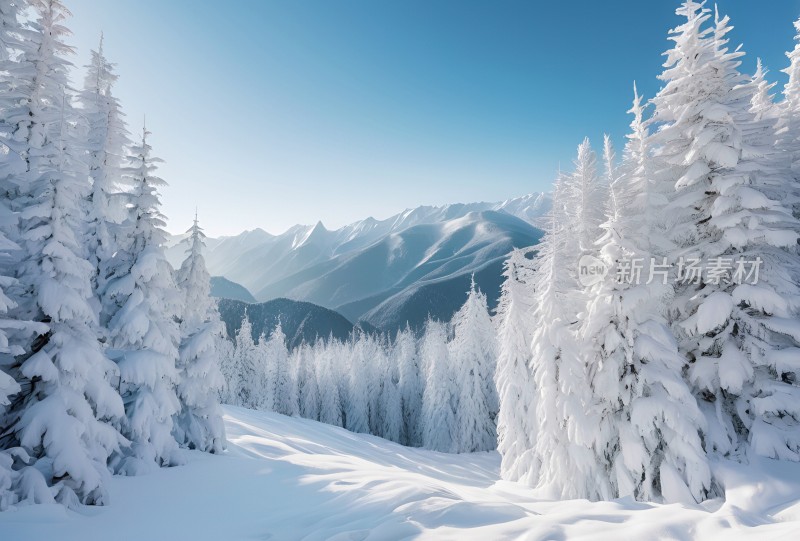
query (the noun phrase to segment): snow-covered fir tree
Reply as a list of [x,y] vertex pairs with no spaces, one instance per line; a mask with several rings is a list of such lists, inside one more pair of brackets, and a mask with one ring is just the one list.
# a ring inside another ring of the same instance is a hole
[[75,136],[75,119],[67,87],[68,62],[62,56],[72,51],[62,40],[69,31],[62,25],[69,13],[58,0],[44,0],[33,3],[37,17],[25,39],[19,40],[19,55],[6,79],[13,90],[3,90],[8,100],[2,104],[3,142],[10,151],[4,168],[6,193],[20,217],[19,243],[25,255],[15,274],[23,288],[13,318],[46,323],[47,333],[24,345],[11,370],[22,389],[3,418],[3,447],[20,447],[31,457],[17,489],[19,497],[31,501],[59,501],[71,506],[80,503],[106,503],[107,495],[104,486],[108,473],[106,461],[126,443],[116,428],[123,412],[121,399],[108,382],[116,373],[116,366],[104,355],[96,338],[98,322],[92,305],[91,268],[82,245],[82,202],[89,189],[81,157],[82,146]]
[[203,451],[218,453],[225,448],[225,435],[221,409],[218,400],[220,389],[224,387],[224,380],[219,368],[219,362],[216,348],[220,335],[225,332],[214,301],[210,295],[210,277],[206,268],[203,251],[205,236],[196,217],[189,231],[187,256],[177,273],[177,283],[182,295],[180,331],[181,335],[178,364],[179,378],[177,388],[181,409],[175,418],[174,433],[179,444]]
[[341,354],[344,347],[331,337],[325,344],[320,340],[314,348],[315,358],[315,363],[319,393],[319,421],[336,426],[344,426],[343,409],[339,384],[338,372],[334,365],[337,359],[337,353]]
[[[102,35],[98,49],[90,52],[91,60],[87,70],[83,89],[78,96],[82,107],[81,114],[86,124],[85,138],[89,163],[89,174],[92,187],[88,198],[87,239],[86,247],[95,268],[93,279],[95,290],[102,295],[106,281],[109,276],[112,257],[117,250],[116,236],[125,232],[118,230],[119,224],[124,218],[123,198],[120,192],[123,179],[123,157],[130,142],[119,102],[112,92],[113,86],[118,77],[114,72],[114,65],[107,60],[103,51],[103,40]],[[102,313],[101,322],[107,321],[108,314]]]
[[631,495],[639,499],[692,502],[704,500],[711,486],[710,472],[702,446],[701,434],[703,419],[683,378],[684,363],[665,318],[666,304],[670,297],[672,284],[648,274],[624,273],[637,262],[661,260],[648,241],[654,232],[649,226],[648,216],[657,210],[650,196],[648,133],[642,115],[641,98],[635,94],[632,110],[634,117],[625,156],[625,177],[613,186],[613,192],[626,204],[610,215],[603,227],[605,234],[599,241],[600,257],[610,272],[590,290],[591,297],[581,331],[581,340],[589,367],[587,383],[592,391],[592,402],[586,413],[586,423],[594,427],[591,438],[581,441],[586,458],[595,467],[578,470],[593,476],[572,477],[577,490],[592,499],[607,499]]
[[223,384],[219,391],[219,399],[221,403],[234,404],[236,403],[232,396],[237,390],[233,384],[234,378],[238,378],[234,364],[236,350],[234,342],[228,338],[227,333],[224,332],[216,336],[215,350],[220,363],[220,370],[223,380]]
[[229,403],[235,405],[254,408],[258,400],[260,391],[260,376],[257,370],[258,362],[258,354],[255,342],[252,335],[252,325],[246,312],[245,317],[235,336],[235,347],[232,359],[230,373],[225,375],[229,391]]
[[783,101],[776,105],[778,120],[778,127],[777,131],[779,146],[784,156],[784,163],[789,169],[789,182],[785,196],[792,207],[794,216],[800,219],[800,18],[793,23],[796,33],[794,38],[796,43],[794,48],[786,54],[790,62],[789,66],[782,71],[788,75],[788,80],[783,89]]
[[[25,346],[30,343],[30,336],[47,334],[48,328],[47,324],[8,318],[8,312],[18,307],[12,296],[11,289],[17,289],[18,283],[12,276],[5,275],[9,269],[19,262],[20,247],[5,236],[2,231],[10,229],[16,233],[19,218],[0,202],[0,266],[3,270],[0,276],[0,427],[7,426],[6,413],[13,400],[22,389],[10,372],[15,362],[15,357],[25,354]],[[26,451],[20,447],[6,447],[8,436],[0,439],[0,511],[3,511],[20,500],[16,489],[21,486],[21,475],[22,465],[30,460]]]
[[[717,20],[714,30],[704,26],[711,15],[699,4],[686,1],[679,11],[688,21],[674,32],[675,48],[668,52],[667,69],[661,77],[666,83],[654,100],[656,120],[664,124],[657,136],[660,179],[675,183],[675,191],[667,208],[669,240],[675,245],[669,257],[677,265],[690,260],[705,261],[713,270],[694,280],[681,280],[671,308],[675,319],[673,327],[690,367],[689,376],[709,424],[705,439],[706,451],[724,454],[735,453],[746,440],[756,453],[777,458],[800,459],[799,411],[793,398],[798,389],[787,375],[793,369],[781,360],[797,354],[800,336],[797,324],[800,305],[797,252],[798,226],[791,209],[791,184],[781,172],[781,164],[765,157],[772,153],[768,138],[752,136],[770,127],[768,121],[756,120],[751,109],[755,86],[738,69],[743,51],[726,49],[727,17]],[[763,260],[758,279],[748,280],[739,270]]]
[[381,381],[380,394],[378,398],[378,434],[388,440],[400,443],[403,437],[404,423],[399,368],[393,356],[384,349],[383,353],[375,360],[380,363],[378,375]]
[[497,439],[495,421],[497,410],[497,397],[494,379],[496,356],[496,345],[495,330],[488,311],[486,296],[478,290],[473,278],[466,302],[453,317],[451,324],[453,329],[453,338],[449,344],[449,356],[458,389],[456,413],[456,427],[457,439],[454,446],[458,452],[488,451],[496,448]]
[[523,250],[514,250],[504,264],[504,280],[497,315],[499,321],[497,366],[495,378],[499,399],[499,410],[497,418],[497,447],[501,455],[501,474],[505,479],[519,480],[532,468],[528,461],[532,458],[536,429],[536,407],[534,383],[530,365],[531,355],[532,314],[533,310],[532,288],[534,276],[533,264]]
[[175,390],[180,377],[176,366],[179,356],[180,333],[176,319],[180,304],[179,293],[173,279],[173,271],[166,259],[164,249],[166,238],[164,217],[160,211],[159,188],[166,183],[155,175],[159,159],[151,155],[152,149],[147,139],[150,134],[144,127],[140,143],[132,147],[125,173],[125,182],[130,185],[128,217],[123,224],[126,242],[119,247],[110,266],[112,270],[105,291],[107,302],[109,347],[120,369],[119,391],[125,403],[126,421],[123,425],[123,434],[132,441],[131,448],[114,464],[118,472],[131,475],[157,466],[181,463],[177,443],[173,435],[173,416],[179,412],[181,407]]
[[271,403],[265,404],[265,408],[285,415],[293,415],[297,413],[297,395],[296,388],[289,362],[289,353],[286,343],[286,337],[279,322],[266,342],[264,350],[266,355],[265,364],[268,379],[266,383],[269,387],[265,395]]
[[421,360],[417,350],[416,339],[408,326],[404,330],[398,331],[393,345],[391,356],[399,372],[399,385],[402,402],[403,422],[403,440],[406,445],[415,446],[422,446],[421,427],[421,413],[424,384]]
[[364,333],[359,333],[348,345],[350,351],[347,374],[347,392],[344,406],[345,427],[352,432],[361,433],[370,433],[370,412],[372,387],[377,384],[372,378],[373,372],[371,364],[373,360],[370,355],[372,347]]
[[457,449],[458,439],[455,407],[458,399],[458,390],[447,348],[447,329],[444,323],[428,319],[420,347],[420,355],[426,370],[422,409],[422,443],[425,448],[443,452],[452,452]]
[[314,420],[319,420],[320,412],[320,394],[315,358],[315,348],[304,342],[293,350],[291,357],[290,364],[294,367],[295,379],[297,387],[298,403],[298,412],[302,417]]

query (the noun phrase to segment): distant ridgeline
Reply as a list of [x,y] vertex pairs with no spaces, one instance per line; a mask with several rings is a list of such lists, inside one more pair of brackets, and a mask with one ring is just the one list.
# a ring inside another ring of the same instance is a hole
[[[276,237],[260,230],[248,231],[236,236],[207,240],[206,262],[216,278],[212,279],[212,296],[250,302],[287,298],[308,302],[339,313],[351,322],[365,322],[390,334],[409,325],[416,331],[420,331],[428,316],[447,321],[465,301],[473,274],[479,288],[486,294],[490,309],[496,308],[502,281],[502,264],[512,249],[536,245],[544,234],[535,226],[550,207],[550,195],[537,194],[499,204],[480,203],[417,208],[383,221],[368,219],[334,231],[326,230],[320,223],[312,227],[298,226]],[[167,252],[177,260],[184,253],[182,248],[174,246]]]
[[[225,324],[228,337],[234,338],[246,315],[252,324],[253,339],[257,341],[262,334],[268,339],[279,322],[286,336],[287,346],[292,349],[303,342],[312,343],[318,338],[327,338],[331,336],[340,340],[348,339],[356,326],[337,312],[310,303],[280,298],[262,303],[251,304],[231,299],[220,299],[218,304],[221,318]],[[369,331],[374,329],[363,329]]]

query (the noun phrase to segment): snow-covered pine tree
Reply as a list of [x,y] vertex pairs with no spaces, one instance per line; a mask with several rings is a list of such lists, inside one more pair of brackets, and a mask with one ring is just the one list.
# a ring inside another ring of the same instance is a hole
[[604,133],[603,161],[604,165],[604,182],[607,189],[608,199],[606,214],[609,217],[616,217],[624,205],[624,201],[620,200],[620,193],[622,190],[621,181],[622,177],[619,173],[616,163],[616,155],[611,137]]
[[266,333],[262,332],[255,346],[253,361],[253,376],[248,379],[243,379],[242,383],[250,398],[250,403],[242,405],[248,408],[267,411],[275,411],[275,376],[273,372],[275,367],[272,361],[274,343],[270,342],[266,337]]
[[423,373],[415,337],[410,328],[406,326],[404,330],[398,331],[392,349],[391,355],[399,370],[399,382],[403,412],[403,444],[411,446],[422,446],[421,429],[421,417],[422,399],[424,386]]
[[[736,452],[745,439],[756,453],[776,458],[800,460],[798,389],[791,376],[798,367],[789,360],[800,354],[800,297],[797,254],[798,224],[791,213],[791,187],[775,160],[770,159],[769,132],[750,110],[755,85],[737,70],[742,50],[727,51],[724,36],[729,30],[727,17],[718,20],[711,38],[711,29],[702,27],[710,16],[700,3],[685,2],[679,11],[688,21],[674,32],[675,48],[668,52],[667,69],[661,77],[666,83],[654,100],[656,120],[664,124],[657,135],[659,163],[663,164],[659,177],[675,183],[675,192],[667,208],[669,239],[676,245],[669,256],[673,264],[696,257],[722,273],[706,273],[697,280],[680,282],[671,310],[675,318],[673,329],[690,364],[689,376],[708,420],[708,431],[703,435],[707,451],[725,454]],[[759,260],[763,261],[757,281],[736,280],[736,265]]]
[[297,383],[298,405],[298,411],[301,417],[319,421],[320,411],[320,394],[317,379],[318,378],[316,368],[314,347],[304,342],[294,349],[291,356],[291,364],[295,370],[295,380]]
[[[117,230],[120,222],[125,218],[123,199],[119,193],[123,175],[122,163],[125,150],[130,142],[119,102],[112,92],[112,88],[118,77],[114,72],[114,65],[105,58],[103,50],[103,36],[96,52],[91,50],[91,60],[88,66],[83,90],[78,94],[86,127],[85,137],[89,162],[89,174],[92,186],[88,202],[87,247],[91,263],[96,267],[93,279],[94,288],[101,296],[110,272],[109,266],[118,246],[115,236],[121,233]],[[109,314],[101,313],[101,322],[106,323]]]
[[[45,335],[48,331],[47,324],[8,318],[7,313],[19,306],[12,298],[10,289],[17,289],[17,281],[11,276],[5,275],[6,269],[18,263],[20,247],[6,237],[2,230],[10,229],[17,233],[18,218],[0,201],[0,266],[3,270],[0,276],[0,427],[8,426],[5,416],[12,399],[21,391],[21,387],[7,371],[15,364],[15,357],[26,354],[24,347],[30,343],[30,337],[36,335]],[[6,448],[8,436],[0,438],[0,512],[19,501],[19,496],[15,489],[21,479],[19,471],[29,459],[25,450],[19,447]]]
[[447,342],[447,328],[443,323],[429,319],[426,324],[424,334],[421,340],[420,355],[426,370],[426,378],[421,412],[422,432],[422,443],[425,448],[442,452],[453,452],[456,448],[458,440],[455,407],[459,392],[449,357]]
[[336,356],[344,353],[342,345],[331,337],[327,342],[319,341],[314,348],[315,363],[319,393],[319,421],[334,426],[343,426],[343,407],[340,395],[340,388],[338,378],[339,373],[332,364],[343,358]]
[[527,391],[526,400],[532,400],[537,414],[534,447],[520,480],[532,486],[552,487],[554,493],[560,493],[559,485],[564,471],[573,471],[574,467],[570,462],[564,416],[563,397],[560,387],[559,373],[563,360],[565,346],[569,347],[575,340],[570,335],[570,327],[575,321],[575,315],[568,310],[566,302],[569,292],[575,288],[574,272],[569,267],[575,263],[574,253],[576,246],[572,232],[566,226],[565,202],[569,200],[566,175],[559,175],[554,186],[552,208],[546,235],[537,246],[533,284],[533,297],[534,309],[532,316],[531,358],[530,362],[534,383]]
[[796,43],[792,51],[786,52],[790,65],[782,71],[788,75],[788,80],[783,89],[784,99],[776,107],[778,118],[778,137],[779,147],[785,155],[786,164],[789,169],[790,179],[786,196],[796,218],[800,218],[800,18],[793,23],[796,33],[794,39]]
[[257,353],[256,345],[252,336],[252,325],[246,312],[245,317],[235,336],[235,347],[227,382],[229,390],[230,404],[244,407],[253,408],[258,398],[259,390],[257,368]]
[[386,374],[384,370],[388,363],[385,337],[364,333],[366,342],[366,358],[369,360],[367,366],[369,372],[364,376],[373,383],[367,388],[369,408],[369,428],[371,434],[383,437],[383,420],[382,416],[383,410],[381,402],[386,381]]
[[495,421],[497,410],[497,397],[494,379],[496,360],[496,343],[495,330],[489,314],[486,296],[478,290],[473,277],[466,302],[454,315],[452,319],[453,337],[449,344],[449,357],[458,389],[456,415],[456,428],[457,438],[455,444],[455,452],[475,452],[488,451],[496,448],[497,440]]
[[132,147],[125,173],[125,182],[130,185],[128,216],[123,224],[126,242],[119,246],[110,265],[111,273],[104,291],[107,313],[110,317],[108,324],[109,351],[116,360],[121,372],[119,390],[125,404],[126,420],[123,426],[123,434],[132,441],[132,447],[115,461],[115,469],[121,474],[134,475],[159,466],[181,463],[177,442],[173,436],[173,416],[181,410],[176,391],[179,376],[176,365],[179,355],[180,332],[176,318],[180,305],[180,296],[173,278],[173,271],[165,256],[165,219],[160,210],[159,188],[166,183],[155,175],[159,160],[151,155],[152,149],[146,138],[151,134],[144,127],[140,143]]
[[378,398],[378,416],[379,420],[378,435],[388,440],[400,443],[402,440],[404,424],[400,383],[399,368],[393,356],[384,351],[376,360],[381,365],[379,374],[382,381],[380,396]]
[[[22,447],[30,458],[17,487],[19,498],[33,501],[58,501],[70,506],[80,503],[104,504],[107,500],[104,483],[108,474],[107,461],[126,442],[115,427],[123,413],[122,402],[107,380],[116,373],[116,367],[102,352],[96,336],[98,322],[91,301],[91,268],[79,239],[82,232],[82,201],[89,189],[75,134],[75,118],[67,91],[67,61],[61,56],[72,51],[62,40],[69,32],[62,24],[69,13],[58,0],[43,0],[32,3],[38,17],[19,44],[19,55],[6,75],[2,113],[2,142],[10,150],[4,163],[4,188],[21,219],[19,241],[25,258],[17,268],[17,277],[23,288],[18,307],[10,314],[14,319],[39,321],[49,328],[47,333],[23,347],[24,351],[9,368],[22,388],[3,420],[4,447]],[[46,490],[43,480],[52,487]]]
[[520,479],[532,468],[528,462],[531,458],[535,439],[536,423],[536,393],[530,366],[533,300],[533,262],[526,257],[526,250],[514,249],[504,264],[504,279],[497,315],[499,323],[498,342],[498,356],[495,378],[499,399],[499,410],[497,418],[497,446],[501,456],[501,474],[504,479],[515,481]]
[[[540,246],[536,262],[535,288],[534,333],[531,343],[534,379],[540,404],[536,409],[540,419],[529,472],[523,477],[527,483],[547,487],[560,497],[577,496],[571,491],[576,487],[566,484],[562,472],[593,468],[595,463],[586,456],[580,444],[590,438],[594,428],[586,420],[585,409],[590,400],[591,391],[586,384],[588,368],[578,346],[577,335],[588,302],[587,291],[579,280],[579,267],[582,255],[597,255],[596,243],[607,202],[606,189],[597,172],[596,158],[587,138],[579,146],[573,174],[560,174],[555,185],[550,230]],[[593,474],[590,470],[579,474],[588,478]]]
[[645,272],[639,277],[618,272],[637,262],[650,262],[656,255],[648,239],[655,234],[647,217],[658,209],[651,197],[647,127],[642,118],[641,98],[635,92],[631,128],[626,149],[623,181],[615,184],[614,191],[625,203],[602,227],[605,233],[599,242],[601,259],[610,271],[603,280],[593,286],[581,334],[585,358],[589,361],[588,384],[592,392],[591,406],[586,411],[587,422],[596,427],[592,437],[579,443],[588,450],[587,459],[594,462],[595,467],[581,470],[593,472],[592,477],[572,477],[575,489],[592,499],[608,499],[625,496],[651,501],[699,502],[706,498],[711,487],[711,477],[701,439],[704,420],[683,377],[684,362],[664,315],[672,290],[672,282],[652,278]]
[[219,399],[221,403],[228,404],[235,404],[233,396],[237,388],[232,388],[231,384],[238,376],[235,370],[235,343],[227,337],[227,332],[223,330],[223,333],[216,336],[215,350],[219,359],[220,365],[220,371],[224,381],[223,385],[219,390]]
[[269,379],[267,383],[271,388],[268,393],[272,398],[271,410],[286,415],[297,415],[297,395],[295,383],[289,364],[289,353],[286,343],[286,337],[279,321],[266,343],[266,352],[267,372]]
[[574,164],[575,170],[568,178],[567,191],[569,201],[567,211],[570,215],[576,228],[575,233],[579,251],[583,253],[592,253],[596,251],[595,242],[599,236],[598,229],[605,218],[604,213],[604,205],[607,200],[606,185],[598,175],[596,154],[591,147],[589,139],[585,138],[578,147],[577,154]]
[[348,342],[349,350],[348,369],[346,373],[347,381],[347,398],[344,407],[346,428],[352,432],[361,433],[370,433],[370,414],[371,388],[377,384],[373,379],[373,371],[371,365],[373,360],[370,356],[371,345],[365,333],[360,333]]
[[179,375],[177,390],[182,410],[175,416],[174,433],[179,444],[206,452],[219,453],[225,448],[225,435],[222,413],[218,400],[220,389],[224,387],[224,380],[219,368],[219,359],[216,346],[224,330],[215,302],[210,295],[210,277],[202,254],[205,236],[196,217],[189,231],[187,256],[177,273],[176,280],[183,297],[180,326],[181,336],[178,365]]
[[[754,87],[754,90],[750,105],[750,109],[754,116],[756,121],[771,119],[777,123],[778,109],[775,104],[773,94],[770,93],[777,83],[769,82],[766,77],[768,70],[763,66],[761,58],[758,57],[756,70],[751,79],[751,83]],[[772,130],[776,130],[775,125]]]

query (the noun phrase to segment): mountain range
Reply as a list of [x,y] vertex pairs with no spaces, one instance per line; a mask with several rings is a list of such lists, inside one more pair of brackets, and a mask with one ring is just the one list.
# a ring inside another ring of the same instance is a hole
[[[340,313],[352,322],[363,321],[389,332],[409,323],[413,328],[421,325],[429,315],[446,320],[463,303],[473,273],[478,285],[487,295],[492,306],[496,303],[502,278],[502,262],[512,248],[532,246],[540,240],[542,232],[537,226],[550,209],[551,200],[548,194],[536,193],[498,203],[478,203],[425,206],[407,210],[384,220],[368,218],[335,230],[327,230],[320,221],[312,226],[294,226],[281,235],[273,235],[261,229],[247,231],[235,236],[206,239],[206,260],[210,273],[216,277],[215,295],[249,302],[249,291],[257,301],[285,298],[313,303]],[[185,251],[179,243],[183,236],[173,236],[167,253],[173,265],[179,265]]]

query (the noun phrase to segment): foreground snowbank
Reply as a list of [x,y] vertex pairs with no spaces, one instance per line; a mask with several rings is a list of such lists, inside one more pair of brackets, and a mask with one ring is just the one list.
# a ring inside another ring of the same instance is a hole
[[623,500],[607,502],[537,500],[529,489],[498,480],[498,454],[449,455],[402,447],[372,436],[358,435],[316,422],[232,407],[225,407],[230,450],[223,457],[190,452],[188,465],[133,478],[114,478],[111,487],[111,506],[72,512],[57,506],[27,506],[0,513],[0,540],[217,540],[388,540],[409,538],[432,539],[635,539],[656,538],[795,539],[800,531],[800,465],[764,460],[746,467],[729,464],[716,465],[727,486],[727,502],[713,501],[700,506],[654,505]]

